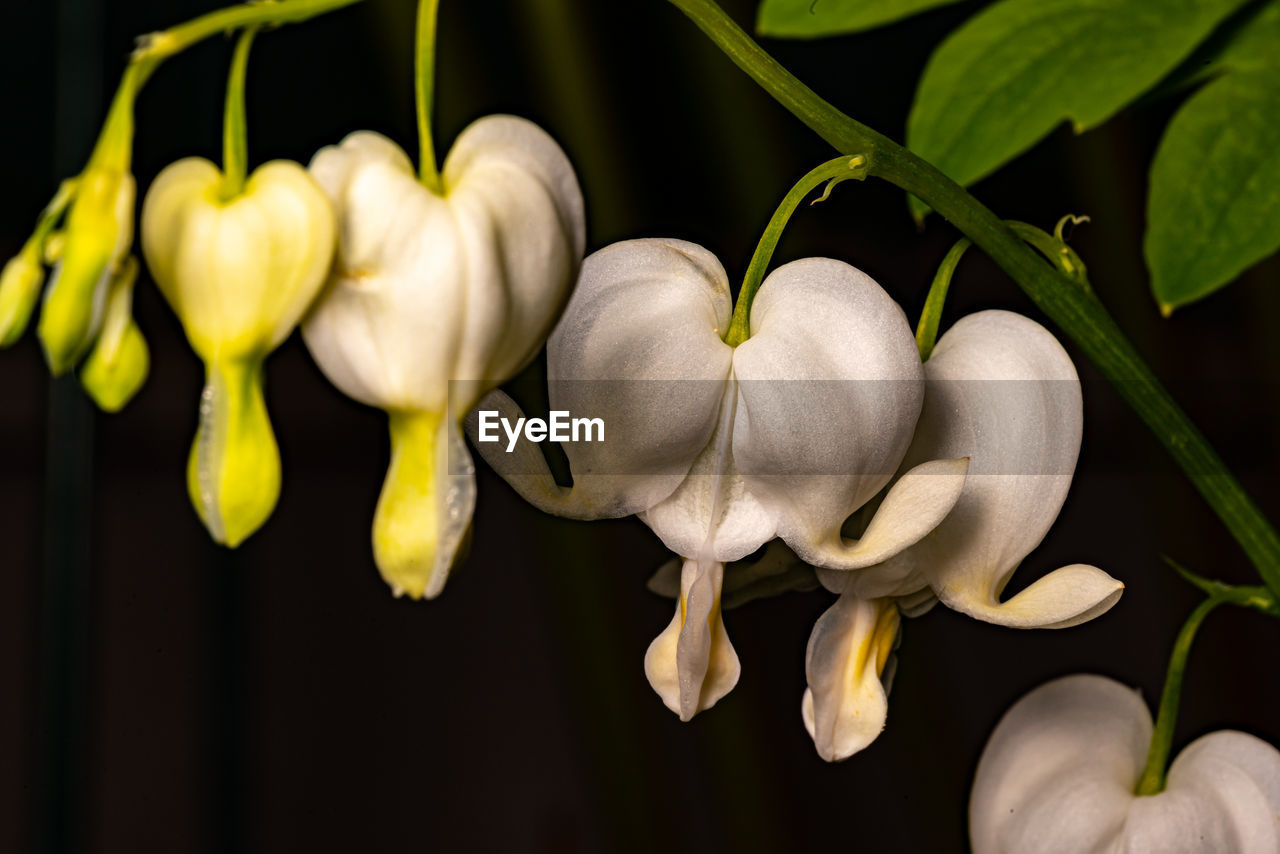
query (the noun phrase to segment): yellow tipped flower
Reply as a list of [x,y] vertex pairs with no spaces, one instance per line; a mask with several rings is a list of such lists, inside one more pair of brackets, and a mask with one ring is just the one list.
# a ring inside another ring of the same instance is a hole
[[37,244],[32,242],[25,245],[19,254],[6,263],[0,275],[0,347],[7,347],[15,343],[25,330],[44,280],[44,273]]
[[182,322],[189,341],[206,366],[207,378],[201,401],[199,427],[188,465],[188,487],[196,509],[215,541],[234,547],[255,531],[270,515],[280,493],[281,463],[263,399],[262,360],[289,335],[322,287],[332,259],[335,239],[334,216],[325,193],[299,164],[283,161],[268,162],[250,175],[241,194],[227,200],[223,173],[206,159],[188,158],[170,165],[159,175],[147,194],[142,213],[142,248],[158,286]]
[[119,275],[112,279],[103,326],[92,351],[81,367],[80,376],[82,385],[101,409],[107,412],[117,412],[128,403],[141,387],[149,371],[149,351],[141,332],[132,316],[132,297],[139,266],[136,258],[130,256]]
[[333,201],[341,225],[338,255],[329,286],[304,325],[304,340],[323,373],[349,397],[388,411],[393,455],[372,526],[376,565],[393,592],[415,599],[436,597],[443,588],[469,527],[476,494],[473,467],[459,424],[485,391],[512,377],[542,345],[576,277],[585,241],[583,201],[571,164],[556,143],[533,123],[509,115],[480,118],[461,134],[445,161],[440,195],[420,183],[408,158],[394,142],[371,132],[358,132],[316,154],[309,168]]
[[111,279],[120,272],[132,243],[135,196],[135,180],[127,169],[111,165],[92,165],[79,179],[59,244],[59,255],[45,295],[38,331],[51,372],[58,376],[73,367],[91,346],[103,322]]

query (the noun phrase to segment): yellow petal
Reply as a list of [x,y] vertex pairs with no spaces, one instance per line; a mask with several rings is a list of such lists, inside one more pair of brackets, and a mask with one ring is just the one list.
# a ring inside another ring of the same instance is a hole
[[244,193],[226,202],[220,197],[223,175],[207,160],[187,158],[169,166],[158,176],[147,195],[142,214],[142,248],[158,285],[182,322],[193,348],[204,360],[262,357],[284,340],[319,293],[332,260],[335,237],[334,215],[323,191],[299,164],[276,160],[259,168],[248,178]]
[[441,412],[392,412],[389,420],[393,456],[377,506],[373,528],[374,555],[379,570],[396,595],[431,599],[441,593],[470,525],[475,496],[474,468],[457,425]]
[[200,424],[188,461],[188,489],[196,510],[215,541],[234,548],[260,527],[275,507],[281,487],[281,464],[278,449],[269,421],[263,395],[261,361],[229,361],[212,363],[209,367],[200,407]]

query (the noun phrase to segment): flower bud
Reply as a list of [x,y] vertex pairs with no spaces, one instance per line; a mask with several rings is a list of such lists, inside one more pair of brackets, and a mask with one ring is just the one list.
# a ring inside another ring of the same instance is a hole
[[36,245],[29,243],[13,258],[6,263],[0,275],[0,347],[8,347],[15,343],[25,330],[44,281],[44,272]]
[[80,375],[82,385],[103,411],[116,412],[123,408],[142,386],[149,371],[149,353],[145,340],[132,316],[132,296],[139,265],[136,259],[130,256],[119,275],[112,279],[103,327],[90,354],[82,365]]
[[66,221],[58,259],[45,294],[38,331],[51,372],[58,376],[75,365],[88,349],[97,335],[104,316],[111,277],[119,272],[132,243],[135,194],[135,180],[128,171],[108,166],[96,166],[89,169],[80,177]]

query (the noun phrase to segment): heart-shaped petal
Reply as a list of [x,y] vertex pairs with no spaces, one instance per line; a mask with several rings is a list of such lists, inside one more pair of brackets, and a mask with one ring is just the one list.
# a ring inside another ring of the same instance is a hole
[[1174,854],[1227,851],[1242,854],[1271,854],[1280,849],[1280,751],[1250,734],[1231,731],[1217,731],[1194,741],[1173,761],[1162,793],[1140,797],[1133,794],[1143,769],[1152,731],[1150,714],[1136,692],[1112,680],[1092,675],[1075,675],[1053,681],[1030,692],[1011,707],[992,734],[979,763],[969,807],[970,837],[975,854],[1065,854],[1083,851],[1167,852]]
[[215,165],[201,158],[185,158],[164,169],[148,191],[142,211],[142,242],[147,262],[160,289],[180,319],[194,350],[205,360],[262,357],[283,342],[318,294],[332,261],[335,238],[334,214],[322,190],[307,172],[296,163],[278,160],[262,165],[249,176],[242,194],[224,202],[219,196],[224,178]]
[[[999,597],[1016,567],[1041,541],[1057,517],[1070,486],[1080,444],[1083,419],[1079,380],[1069,357],[1049,331],[1028,318],[1006,311],[984,311],[962,319],[940,339],[925,369],[927,381],[924,408],[904,466],[941,457],[970,456],[970,468],[958,504],[932,534],[890,561],[885,573],[901,578],[921,571],[945,605],[980,619],[1008,626],[1060,628],[1084,622],[1108,610],[1123,593],[1123,585],[1095,567],[1074,564],[1046,575],[1004,603]],[[857,588],[860,595],[885,591]]]

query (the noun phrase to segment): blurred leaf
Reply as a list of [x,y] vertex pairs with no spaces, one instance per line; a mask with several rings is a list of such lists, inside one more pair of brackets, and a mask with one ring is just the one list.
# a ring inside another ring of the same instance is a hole
[[759,9],[756,28],[760,35],[789,38],[816,38],[851,33],[874,28],[940,6],[954,4],[960,0],[763,0]]
[[1155,298],[1166,315],[1175,308],[1197,300],[1226,285],[1246,269],[1280,247],[1280,68],[1276,66],[1226,75],[1194,94],[1173,118],[1161,142],[1152,167],[1145,252]]
[[[907,145],[963,185],[985,176],[1035,144],[1063,120],[1071,120],[1078,133],[1103,122],[1164,77],[1243,0],[1004,0],[976,15],[943,42],[926,66],[908,122]],[[919,213],[925,209],[913,198],[913,208]]]

